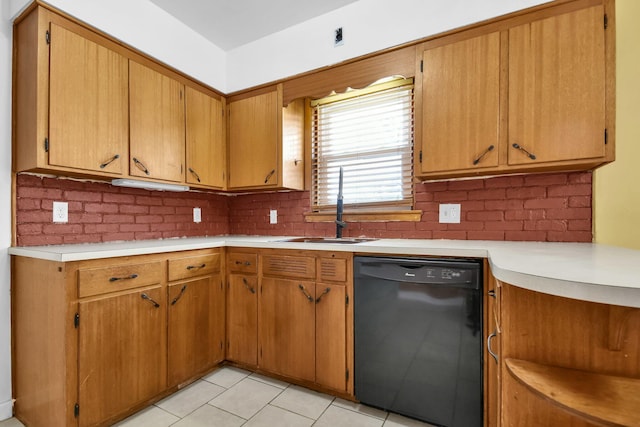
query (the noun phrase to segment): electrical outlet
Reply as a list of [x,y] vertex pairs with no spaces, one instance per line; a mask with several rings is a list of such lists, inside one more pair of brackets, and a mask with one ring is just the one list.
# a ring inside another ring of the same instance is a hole
[[68,202],[53,202],[53,215],[52,219],[54,223],[68,223]]
[[270,210],[270,214],[269,218],[270,220],[270,224],[277,224],[277,210]]
[[343,33],[343,29],[344,28],[340,27],[334,31],[334,47],[341,46],[344,44]]
[[439,223],[460,223],[461,217],[461,204],[439,204]]
[[193,210],[193,222],[195,223],[199,223],[202,221],[201,214],[201,208],[197,207],[194,207]]

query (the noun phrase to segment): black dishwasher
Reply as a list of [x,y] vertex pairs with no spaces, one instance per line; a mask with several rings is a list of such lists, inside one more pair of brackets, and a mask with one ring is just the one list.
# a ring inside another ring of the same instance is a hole
[[354,258],[354,281],[355,397],[366,404],[446,427],[478,427],[482,426],[482,270],[482,261],[475,259],[436,259],[358,256]]

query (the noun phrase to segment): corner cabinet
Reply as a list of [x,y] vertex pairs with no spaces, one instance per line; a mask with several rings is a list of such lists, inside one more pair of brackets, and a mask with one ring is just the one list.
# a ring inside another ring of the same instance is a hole
[[205,249],[184,252],[68,262],[59,262],[12,256],[12,305],[15,415],[26,425],[54,427],[110,425],[199,377],[224,360],[225,293],[223,288],[220,249]]
[[302,190],[304,186],[304,122],[305,108],[303,99],[293,101],[287,106],[283,106],[283,86],[279,85],[228,98],[228,117],[229,169],[228,190],[261,189],[291,189]]
[[613,42],[612,27],[607,28],[606,9],[600,1],[576,1],[566,5],[554,6],[486,26],[488,33],[481,27],[423,43],[419,60],[422,77],[418,85],[421,100],[415,111],[422,116],[421,127],[417,132],[420,150],[416,159],[416,176],[428,179],[531,171],[590,169],[614,160],[613,132],[614,122],[613,106],[614,88],[606,83],[614,71],[612,58]]

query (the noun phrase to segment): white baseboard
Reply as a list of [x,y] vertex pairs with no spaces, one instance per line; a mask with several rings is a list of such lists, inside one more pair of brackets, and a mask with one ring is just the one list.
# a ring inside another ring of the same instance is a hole
[[13,400],[8,400],[10,401],[0,402],[0,421],[3,420],[10,418],[13,416]]

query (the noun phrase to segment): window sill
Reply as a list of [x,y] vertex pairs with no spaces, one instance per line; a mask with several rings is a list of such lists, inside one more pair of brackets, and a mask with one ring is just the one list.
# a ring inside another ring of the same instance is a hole
[[[403,221],[412,221],[416,222],[421,220],[422,212],[421,210],[403,210],[399,211],[375,212],[343,212],[343,220],[347,222],[380,222]],[[336,216],[335,212],[309,212],[304,214],[305,216],[305,222],[334,222]]]

